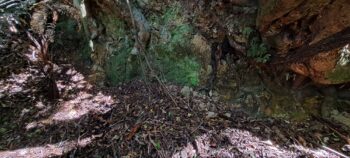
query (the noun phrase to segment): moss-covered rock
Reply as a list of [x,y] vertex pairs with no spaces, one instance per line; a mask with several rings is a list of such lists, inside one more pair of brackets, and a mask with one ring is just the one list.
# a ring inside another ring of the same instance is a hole
[[132,47],[128,46],[124,46],[126,47],[114,51],[112,55],[108,57],[108,58],[105,64],[106,78],[109,82],[109,83],[113,85],[118,84],[129,81],[140,75],[140,71],[139,67],[138,62],[135,55],[131,55],[130,52]]
[[159,28],[160,31],[153,34],[153,35],[159,38],[153,38],[151,42],[150,53],[152,54],[153,60],[152,60],[157,69],[160,73],[162,78],[166,81],[182,85],[195,86],[199,85],[201,65],[195,56],[195,54],[191,48],[191,41],[193,37],[193,28],[187,23],[185,18],[181,15],[182,11],[180,5],[176,3],[164,10],[161,16],[155,14],[150,17],[152,27]]
[[337,65],[333,71],[329,72],[328,71],[327,78],[327,79],[331,81],[333,84],[344,83],[345,83],[350,81],[350,66],[349,64],[345,66],[343,66]]
[[[158,12],[150,12],[146,15],[141,15],[148,21],[136,21],[137,27],[143,22],[147,22],[155,30],[160,30],[151,32],[151,38],[150,43],[141,43],[147,45],[144,52],[135,51],[138,46],[135,42],[133,34],[133,27],[129,15],[119,17],[106,11],[96,12],[95,15],[90,15],[97,20],[91,22],[89,27],[93,40],[94,50],[92,57],[95,67],[102,67],[107,81],[110,85],[114,85],[132,80],[144,76],[152,77],[156,75],[163,80],[172,83],[191,86],[197,86],[199,82],[201,66],[191,48],[191,41],[193,37],[193,29],[182,15],[183,11],[181,7],[178,3],[174,2]],[[146,58],[150,61],[151,65],[146,64]],[[148,31],[146,30],[137,30],[140,31]],[[151,72],[149,69],[152,69],[152,75]]]
[[130,53],[133,47],[133,43],[134,43],[131,39],[131,35],[128,31],[125,22],[118,19],[113,19],[113,17],[107,17],[104,19],[107,35],[118,41],[114,41],[109,44],[104,45],[108,53],[104,62],[104,67],[106,74],[106,78],[109,83],[113,85],[119,84],[123,82],[129,81],[135,77],[139,75],[138,63],[136,57]]

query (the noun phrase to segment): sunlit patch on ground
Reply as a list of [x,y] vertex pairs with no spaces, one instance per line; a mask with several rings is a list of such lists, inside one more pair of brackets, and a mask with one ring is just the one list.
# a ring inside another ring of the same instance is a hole
[[[40,75],[37,70],[28,68],[27,70],[21,73],[17,74],[13,74],[8,77],[4,79],[0,80],[0,98],[4,96],[5,95],[9,95],[9,96],[17,94],[24,91],[28,91],[33,90],[26,87],[25,86],[30,83],[27,82],[33,81],[36,78],[44,77]],[[39,74],[37,75],[33,75],[33,73]]]
[[84,92],[79,92],[76,97],[70,100],[59,103],[58,106],[60,107],[58,111],[54,114],[52,115],[52,119],[55,121],[67,121],[76,119],[90,112],[101,114],[108,112],[111,108],[111,107],[114,102],[114,101],[111,96],[107,96],[101,93],[99,93],[95,95]]
[[289,149],[283,148],[269,140],[262,140],[252,134],[248,131],[233,128],[229,128],[217,134],[217,131],[211,131],[208,133],[197,137],[194,142],[190,143],[185,147],[178,152],[171,156],[174,158],[201,157],[219,157],[223,158],[244,157],[298,157],[302,156],[311,157],[323,157],[334,158],[339,156],[333,154],[322,149],[311,149],[297,145],[292,145]]
[[93,137],[84,138],[79,140],[71,141],[64,141],[54,144],[47,144],[43,146],[33,147],[31,147],[20,149],[9,151],[0,151],[0,157],[5,158],[25,157],[26,158],[44,158],[48,157],[61,156],[68,152],[80,147],[84,147],[91,143],[95,138],[95,136],[91,136]]
[[[307,129],[326,129],[319,124],[315,128],[308,124],[296,125],[285,121],[251,118],[236,106],[216,100],[196,92],[191,92],[190,96],[186,97],[181,94],[181,86],[166,86],[169,91],[164,91],[160,85],[151,83],[146,84],[141,81],[136,81],[117,87],[98,88],[88,83],[83,75],[74,69],[72,65],[60,65],[55,78],[60,94],[60,98],[52,103],[45,98],[45,82],[40,82],[45,78],[39,73],[30,77],[30,71],[11,76],[4,80],[0,80],[0,85],[5,88],[0,91],[8,102],[10,106],[2,111],[4,115],[0,123],[0,151],[0,157],[43,157],[60,156],[83,157],[99,156],[106,157],[119,157],[123,156],[136,157],[190,157],[194,156],[205,157],[278,157],[310,155],[317,157],[337,157],[327,150],[320,150],[309,144],[316,144],[313,133]],[[304,138],[308,147],[302,147],[293,140],[300,136]],[[328,130],[316,132],[328,134]],[[16,90],[16,86],[23,88]]]
[[30,129],[35,128],[38,124],[45,125],[54,123],[65,122],[75,120],[80,118],[85,115],[89,113],[98,114],[103,114],[111,110],[112,106],[115,102],[113,96],[102,94],[104,93],[92,90],[93,86],[86,81],[83,75],[72,68],[70,68],[63,74],[63,78],[57,81],[57,85],[61,93],[61,98],[55,105],[56,109],[55,113],[48,117],[48,118],[33,122],[27,124],[26,129]]

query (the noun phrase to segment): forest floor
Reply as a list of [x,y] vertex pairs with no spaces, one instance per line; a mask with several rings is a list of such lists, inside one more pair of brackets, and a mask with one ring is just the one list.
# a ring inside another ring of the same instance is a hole
[[60,99],[55,101],[48,101],[46,96],[48,92],[47,83],[44,76],[33,66],[21,69],[15,74],[8,75],[0,80],[0,157],[121,157],[129,158],[138,157],[342,157],[342,152],[346,151],[347,137],[342,134],[347,132],[340,128],[318,119],[312,119],[302,122],[293,122],[265,117],[255,117],[250,115],[235,104],[225,103],[191,90],[188,96],[184,96],[180,86],[164,85],[134,81],[117,87],[105,88],[99,88],[88,83],[85,76],[69,64],[59,64],[56,76],[56,82],[60,92]]

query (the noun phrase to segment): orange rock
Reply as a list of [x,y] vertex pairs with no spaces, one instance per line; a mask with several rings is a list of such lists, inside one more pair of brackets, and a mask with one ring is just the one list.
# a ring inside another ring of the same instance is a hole
[[302,63],[293,63],[292,65],[291,63],[290,69],[296,73],[301,75],[308,76],[309,76],[310,72],[309,74],[308,66],[307,68],[306,65]]

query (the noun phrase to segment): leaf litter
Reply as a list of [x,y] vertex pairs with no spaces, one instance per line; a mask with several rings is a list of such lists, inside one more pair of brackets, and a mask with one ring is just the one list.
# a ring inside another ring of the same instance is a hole
[[23,68],[20,73],[7,76],[1,79],[0,83],[1,89],[0,101],[1,105],[0,136],[0,157],[123,157],[127,158],[140,157],[269,157],[343,157],[350,152],[342,150],[350,133],[338,127],[333,127],[327,123],[315,118],[307,121],[298,123],[265,117],[257,117],[249,115],[237,105],[221,102],[216,99],[192,90],[189,95],[181,95],[182,86],[166,85],[167,93],[157,83],[147,83],[137,80],[115,87],[97,87],[88,83],[83,74],[79,73],[71,64],[60,64],[56,81],[62,97],[58,100],[50,103],[46,98],[47,89],[43,88],[47,82],[44,76],[31,67]]

